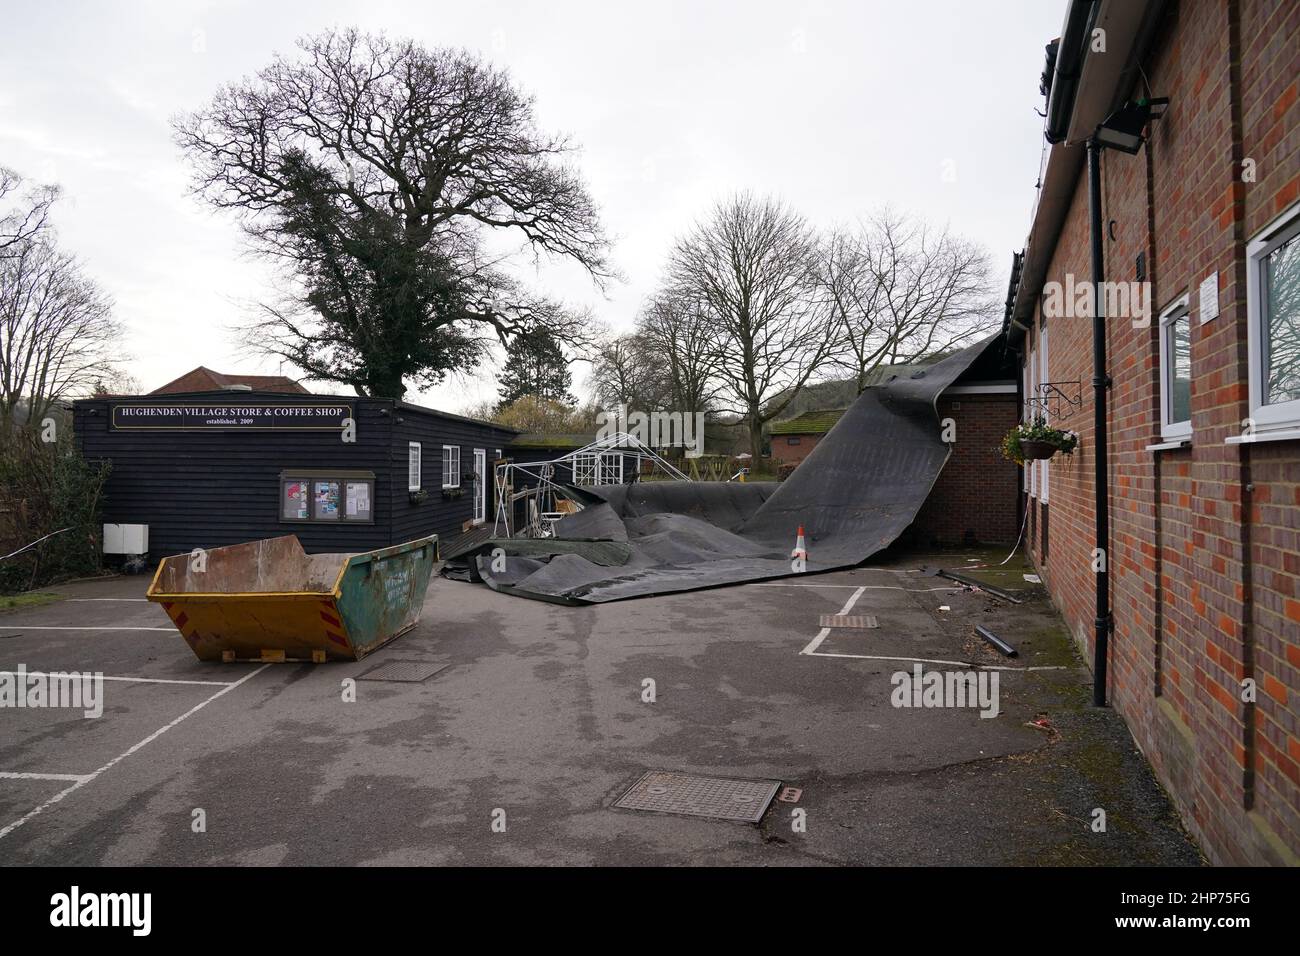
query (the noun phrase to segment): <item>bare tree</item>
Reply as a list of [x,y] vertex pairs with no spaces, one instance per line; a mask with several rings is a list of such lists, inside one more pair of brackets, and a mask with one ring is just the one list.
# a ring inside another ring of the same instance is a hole
[[535,128],[532,102],[505,75],[468,53],[345,30],[302,39],[297,59],[278,58],[251,80],[223,88],[206,109],[175,121],[176,140],[196,165],[195,190],[218,208],[236,210],[256,249],[283,262],[296,290],[292,308],[274,306],[259,327],[269,351],[302,366],[312,377],[352,385],[359,393],[401,396],[406,377],[426,386],[441,380],[448,370],[472,365],[485,357],[484,333],[506,343],[520,331],[544,325],[564,342],[578,338],[584,322],[557,304],[525,289],[503,272],[501,259],[484,253],[486,233],[515,234],[535,254],[577,261],[600,285],[611,273],[597,210],[580,175],[568,162],[570,143]]
[[873,370],[882,365],[911,363],[964,346],[994,330],[997,306],[990,259],[985,249],[942,230],[937,232],[916,219],[885,210],[852,230],[836,229],[823,239],[819,253],[819,280],[831,304],[844,344],[833,360],[854,375],[859,393],[869,384]]
[[651,358],[667,375],[671,407],[684,413],[713,412],[718,385],[716,380],[717,362],[711,339],[712,328],[707,311],[698,299],[666,290],[654,296],[643,309],[638,326],[639,337],[645,344]]
[[819,284],[815,237],[804,219],[777,200],[743,193],[717,204],[710,217],[675,245],[668,268],[674,292],[700,306],[707,324],[707,348],[720,386],[719,403],[746,418],[755,460],[761,455],[763,425],[781,412],[792,398],[826,363],[836,344],[836,325]]
[[[24,179],[11,169],[0,167],[0,260],[19,253],[25,244],[41,234],[46,228],[50,208],[58,196],[58,188],[51,186],[39,186],[24,190]],[[19,201],[11,208],[5,208],[16,199]]]
[[645,336],[638,332],[608,336],[596,347],[590,382],[595,399],[607,410],[621,405],[640,410],[660,410],[671,402],[670,386],[661,358]]
[[111,315],[111,301],[95,282],[85,275],[74,257],[57,249],[47,231],[42,235],[11,247],[9,256],[0,261],[0,434],[10,436],[16,424],[41,421],[56,403],[93,387],[96,380],[114,374],[112,358],[121,340],[121,329]]

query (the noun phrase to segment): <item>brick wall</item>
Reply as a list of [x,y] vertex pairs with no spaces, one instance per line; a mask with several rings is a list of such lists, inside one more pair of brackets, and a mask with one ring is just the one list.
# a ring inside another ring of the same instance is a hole
[[776,462],[788,464],[797,464],[804,459],[824,436],[824,434],[804,435],[775,435],[771,437],[771,457]]
[[958,544],[970,541],[993,544],[1013,544],[1019,530],[1017,519],[1017,497],[1020,478],[1018,466],[1002,457],[1000,445],[1004,436],[1019,421],[1019,409],[1015,395],[964,395],[941,399],[938,406],[939,419],[953,418],[956,429],[952,453],[909,532],[913,539],[926,544]]
[[[1151,326],[1136,329],[1130,316],[1107,319],[1110,388],[1110,564],[1114,625],[1110,665],[1110,696],[1212,861],[1220,863],[1300,863],[1300,441],[1228,444],[1249,413],[1245,243],[1300,195],[1300,5],[1262,0],[1205,0],[1171,4],[1143,67],[1153,94],[1172,97],[1166,116],[1152,126],[1148,147],[1135,156],[1103,152],[1106,279],[1133,280],[1138,253],[1145,253],[1154,294]],[[1045,556],[1037,539],[1033,553],[1053,597],[1091,660],[1095,591],[1090,554],[1094,546],[1091,320],[1055,317],[1047,323],[1050,380],[1081,382],[1082,405],[1068,422],[1082,437],[1076,455],[1050,463],[1050,549]],[[1159,311],[1186,293],[1191,307],[1193,439],[1186,449],[1149,450],[1159,442]],[[1081,176],[1046,280],[1090,279],[1086,177]],[[1201,324],[1198,289],[1203,278],[1218,273],[1219,317]],[[1256,702],[1242,701],[1242,681],[1250,677],[1259,687]],[[1245,158],[1253,159],[1257,180],[1243,183],[1240,171]],[[1025,348],[1042,341],[1041,307]]]

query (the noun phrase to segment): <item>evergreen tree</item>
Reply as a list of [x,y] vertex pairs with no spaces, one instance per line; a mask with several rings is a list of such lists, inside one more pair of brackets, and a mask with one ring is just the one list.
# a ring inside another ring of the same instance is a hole
[[507,359],[500,380],[498,409],[503,408],[526,396],[572,405],[576,404],[576,398],[569,392],[572,376],[559,342],[548,328],[537,327],[516,336],[507,348]]

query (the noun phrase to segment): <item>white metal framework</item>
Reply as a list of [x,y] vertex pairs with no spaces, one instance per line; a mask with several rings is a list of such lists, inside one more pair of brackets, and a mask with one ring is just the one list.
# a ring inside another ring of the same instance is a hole
[[[494,478],[496,503],[493,534],[499,537],[549,537],[553,535],[555,523],[566,514],[583,508],[582,503],[574,500],[565,487],[555,481],[556,466],[564,466],[570,468],[574,484],[591,486],[618,483],[624,481],[624,461],[630,458],[636,462],[636,474],[640,473],[642,462],[648,461],[675,480],[690,481],[690,478],[633,435],[621,432],[603,438],[558,458],[535,462],[503,462],[496,465]],[[514,527],[513,517],[516,503],[525,502],[526,517],[522,526]],[[528,487],[515,491],[515,473],[537,482]]]

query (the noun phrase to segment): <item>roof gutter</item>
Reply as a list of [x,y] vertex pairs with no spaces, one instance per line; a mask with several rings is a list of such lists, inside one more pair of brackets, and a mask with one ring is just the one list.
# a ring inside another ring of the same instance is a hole
[[1070,0],[1057,52],[1047,110],[1046,138],[1049,143],[1058,143],[1064,140],[1068,131],[1086,54],[1086,46],[1098,8],[1098,0]]
[[[1049,99],[1046,138],[1052,144],[1040,188],[1033,220],[1004,319],[1008,348],[1016,349],[1032,323],[1034,307],[1041,290],[1085,163],[1085,143],[1099,124],[1127,97],[1137,77],[1137,66],[1148,48],[1165,6],[1165,0],[1071,0],[1058,50]],[[1099,28],[1105,31],[1105,52],[1091,53],[1092,31]]]

